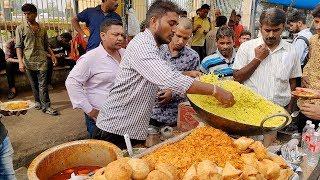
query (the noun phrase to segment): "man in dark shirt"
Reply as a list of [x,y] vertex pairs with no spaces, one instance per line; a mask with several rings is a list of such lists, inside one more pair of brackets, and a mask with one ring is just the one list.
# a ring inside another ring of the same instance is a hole
[[[52,50],[54,54],[57,59],[57,62],[59,66],[63,66],[67,65],[71,67],[72,69],[75,64],[75,61],[71,60],[70,59],[68,56],[70,52],[71,48],[70,43],[72,39],[72,35],[69,33],[62,33],[61,35],[54,37],[51,38],[47,41],[49,41],[49,45]],[[48,61],[48,67],[47,78],[47,82],[49,86],[49,90],[52,86],[52,78],[53,68],[53,64],[49,54]]]
[[5,51],[6,69],[6,74],[8,83],[9,91],[7,97],[8,99],[12,99],[16,97],[16,93],[15,82],[15,76],[19,71],[19,63],[16,52],[15,45],[15,38],[13,38],[6,43],[5,47]]
[[75,16],[72,20],[72,24],[76,31],[81,34],[86,39],[88,35],[82,30],[79,24],[79,22],[85,22],[87,27],[90,29],[90,36],[88,40],[87,51],[88,51],[97,47],[98,47],[100,42],[101,42],[100,35],[100,26],[102,22],[106,19],[116,19],[122,21],[121,17],[114,11],[118,8],[118,4],[117,0],[102,0],[102,3],[96,7],[92,8],[88,8],[84,10]]

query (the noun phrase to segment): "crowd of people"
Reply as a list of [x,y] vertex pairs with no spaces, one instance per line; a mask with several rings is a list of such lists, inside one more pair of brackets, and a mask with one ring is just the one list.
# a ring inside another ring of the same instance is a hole
[[[48,39],[46,29],[36,21],[37,9],[32,3],[21,6],[27,21],[17,27],[15,37],[7,43],[4,50],[9,89],[8,100],[16,97],[15,76],[18,71],[25,72],[30,82],[36,106],[35,108],[49,115],[58,115],[59,113],[51,107],[48,89],[51,84],[52,70],[57,64],[67,65],[72,68],[65,83],[73,108],[82,109],[90,138],[105,140],[113,143],[121,148],[126,147],[123,135],[128,134],[133,145],[143,143],[147,136],[150,124],[157,127],[177,126],[178,104],[187,100],[185,93],[210,95],[226,107],[232,106],[235,102],[233,94],[217,86],[200,82],[196,78],[203,74],[212,73],[220,77],[238,81],[269,100],[287,109],[290,113],[300,108],[301,112],[297,122],[297,130],[301,132],[307,119],[312,120],[317,126],[320,119],[320,73],[319,69],[320,59],[318,51],[320,43],[320,5],[312,11],[314,31],[314,35],[307,25],[305,12],[297,10],[286,12],[278,8],[265,9],[260,15],[260,36],[252,40],[252,34],[241,24],[241,15],[233,11],[229,18],[222,16],[220,10],[216,9],[213,23],[208,16],[211,7],[204,3],[192,19],[172,1],[156,0],[148,9],[144,23],[141,27],[141,32],[127,42],[123,24],[121,18],[115,11],[118,5],[116,0],[103,0],[100,6],[86,9],[75,16],[71,23],[78,34],[74,37],[69,33],[63,33],[56,37]],[[298,87],[303,87],[307,91],[315,92],[316,96],[308,100],[298,99],[290,94]],[[4,125],[0,124],[0,140],[8,146],[12,156],[12,146],[6,141],[7,135]],[[287,27],[294,36],[292,44],[286,41],[281,35]],[[12,177],[12,160],[7,167],[7,177]],[[89,30],[90,34],[81,27],[79,22],[85,22]]]

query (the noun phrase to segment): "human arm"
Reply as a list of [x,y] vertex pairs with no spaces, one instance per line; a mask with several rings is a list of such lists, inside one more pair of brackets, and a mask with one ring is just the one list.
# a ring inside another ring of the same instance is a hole
[[[296,99],[295,97],[291,97],[291,99],[288,105],[287,106],[287,110],[289,113],[293,112],[294,109],[296,104]],[[296,88],[296,78],[293,78],[289,79],[289,80],[291,91],[294,91]]]
[[84,86],[87,81],[91,78],[90,65],[88,61],[88,59],[84,59],[84,57],[81,57],[77,62],[76,66],[72,69],[67,78],[65,85],[70,99],[73,106],[73,108],[77,108],[82,109],[85,113],[89,115],[94,109],[92,105],[90,104],[87,96],[84,90]]
[[[251,77],[251,76],[259,66],[265,58],[269,55],[269,51],[266,45],[264,44],[255,48],[255,57],[246,65],[245,66],[243,62],[242,63],[238,61],[244,61],[246,59],[242,58],[247,52],[240,52],[244,50],[239,48],[239,51],[236,56],[236,61],[234,65],[234,69],[235,69],[233,76],[235,81],[242,83]],[[240,66],[238,65],[241,64],[244,66],[240,69],[236,69]]]
[[[84,10],[72,18],[71,23],[75,30],[83,37],[85,35],[86,35],[84,31],[82,29],[79,23],[80,22],[85,22],[87,25],[89,22],[89,14],[88,9],[86,9]],[[87,39],[86,37],[85,39]]]
[[156,85],[161,89],[171,89],[175,92],[182,94],[188,93],[195,94],[212,95],[218,99],[222,103],[226,105],[226,106],[233,105],[234,101],[232,94],[216,86],[209,84],[204,83],[197,81],[190,77],[184,75],[177,71],[173,71],[167,64],[166,61],[162,60],[157,52],[159,51],[156,46],[149,45],[145,45],[144,51],[141,51],[140,46],[134,47],[129,51],[138,52],[140,53],[132,53],[130,63],[135,70],[141,75],[149,81]]
[[48,47],[48,50],[52,61],[54,66],[58,65],[57,64],[57,60],[56,56],[50,47]]
[[22,72],[26,71],[25,70],[25,66],[23,58],[23,50],[24,46],[23,41],[23,34],[22,30],[20,26],[18,26],[16,30],[16,41],[15,45],[17,56],[19,63],[19,70]]
[[4,50],[5,56],[5,60],[8,62],[12,62],[19,63],[19,61],[16,55],[16,52],[14,40],[12,40],[7,43],[6,44]]

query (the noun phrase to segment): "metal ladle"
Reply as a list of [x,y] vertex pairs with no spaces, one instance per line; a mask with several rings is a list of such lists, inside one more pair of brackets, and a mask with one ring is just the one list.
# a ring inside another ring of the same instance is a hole
[[299,109],[299,111],[295,111],[291,113],[291,117],[294,118],[295,118],[299,115],[300,111]]

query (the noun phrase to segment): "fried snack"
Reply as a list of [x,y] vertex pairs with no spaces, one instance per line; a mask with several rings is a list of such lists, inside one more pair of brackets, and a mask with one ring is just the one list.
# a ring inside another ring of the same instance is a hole
[[169,179],[178,179],[178,173],[176,167],[173,166],[169,164],[164,163],[160,163],[155,166],[155,170],[158,170],[164,173],[169,177],[171,178]]
[[106,169],[106,167],[104,167],[95,172],[94,177],[93,175],[93,180],[107,180],[105,175]]
[[286,169],[281,169],[280,171],[280,175],[277,180],[286,180],[290,179],[290,178],[294,173],[292,169],[288,168]]
[[235,179],[240,176],[240,175],[242,172],[242,171],[237,169],[228,162],[227,162],[223,170],[222,177],[224,180]]
[[265,166],[267,170],[266,172],[266,176],[264,173],[264,177],[266,177],[268,179],[277,179],[280,175],[280,169],[281,169],[279,165],[276,163],[268,159],[264,159],[262,162]]
[[253,175],[254,176],[258,174],[259,173],[257,169],[253,166],[247,164],[245,165],[244,165],[242,170],[243,172],[244,177],[247,178],[248,178],[248,177]]
[[239,138],[234,141],[234,142],[239,151],[243,151],[247,150],[247,149],[254,141],[253,139],[245,137],[241,137]]
[[29,107],[29,105],[27,101],[23,101],[19,102],[10,102],[6,104],[6,109],[9,110],[14,110],[25,109]]
[[149,166],[144,160],[136,158],[134,158],[127,161],[132,170],[132,177],[134,180],[137,179],[137,180],[141,179],[145,179],[148,175],[150,171]]
[[[223,107],[219,101],[211,97],[206,95],[192,94],[187,95],[190,100],[197,106],[208,112],[227,119],[241,123],[256,126],[260,126],[262,120],[275,114],[281,113],[286,114],[286,110],[278,105],[274,104],[273,102],[269,101],[249,88],[235,81],[229,80],[218,80],[218,77],[212,74],[207,75],[200,76],[200,81],[216,85],[220,87],[233,93],[236,103],[231,107],[227,108]],[[267,121],[264,126],[267,127],[277,127],[281,125],[285,121],[285,117],[277,117]]]
[[150,172],[147,177],[146,180],[173,180],[172,177],[169,176],[165,173],[161,171],[157,170],[154,170]]
[[274,162],[278,164],[281,168],[287,168],[288,166],[288,165],[285,160],[281,157],[277,155],[269,155],[270,159]]
[[201,162],[197,165],[197,175],[199,180],[208,180],[213,179],[214,176],[215,178],[217,174],[218,176],[218,170],[217,165],[208,160],[205,160]]
[[183,180],[198,180],[196,168],[196,166],[194,163],[187,171],[183,178]]
[[256,158],[255,153],[243,153],[245,154],[241,154],[241,158],[245,164],[252,166],[257,169],[258,168],[258,164],[256,163],[258,163],[258,159]]
[[125,162],[125,159],[121,159],[123,160],[117,160],[112,162],[108,164],[105,170],[105,175],[107,180],[130,180],[132,175],[132,169],[129,165],[129,164]]
[[262,160],[268,158],[268,154],[267,150],[260,141],[255,141],[254,143],[249,146],[249,148],[253,150],[258,160]]
[[145,156],[142,158],[154,163],[152,164],[163,163],[170,164],[174,166],[178,169],[179,178],[183,178],[186,172],[192,164],[200,162],[204,160],[209,160],[215,163],[220,167],[224,167],[226,162],[230,161],[232,165],[240,169],[243,164],[238,151],[234,144],[232,139],[225,133],[219,130],[212,127],[205,126],[196,129],[189,135],[182,140],[175,143],[164,145],[164,146]]

